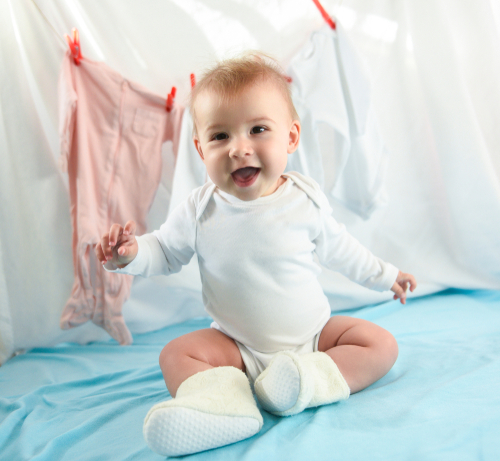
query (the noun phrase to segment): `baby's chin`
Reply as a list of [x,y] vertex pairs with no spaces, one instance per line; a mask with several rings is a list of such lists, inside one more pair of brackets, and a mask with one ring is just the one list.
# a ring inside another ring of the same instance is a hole
[[256,200],[262,197],[265,197],[271,195],[276,192],[276,191],[283,182],[279,181],[270,188],[266,190],[258,189],[254,189],[248,188],[248,190],[242,190],[240,189],[227,192],[228,193],[243,201],[251,201]]
[[244,201],[252,201],[257,199],[264,195],[264,193],[256,188],[239,188],[234,185],[229,187],[226,185],[222,186],[216,185],[220,190],[238,199]]
[[229,176],[228,181],[222,184],[212,180],[220,190],[243,201],[252,201],[265,196],[271,195],[287,180],[281,175],[272,186],[265,186],[259,181],[260,177],[255,183],[247,187],[239,187],[235,182],[231,176]]

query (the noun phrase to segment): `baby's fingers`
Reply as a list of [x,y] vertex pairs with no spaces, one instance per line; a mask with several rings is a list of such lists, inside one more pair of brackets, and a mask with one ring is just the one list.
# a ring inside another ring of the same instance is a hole
[[100,242],[101,250],[103,254],[105,261],[112,259],[113,255],[112,249],[109,243],[109,234],[105,233],[102,237]]
[[125,257],[129,256],[130,252],[130,251],[129,247],[125,246],[121,246],[117,251],[117,252],[121,257]]
[[399,278],[400,283],[404,283],[405,292],[406,290],[409,283],[410,289],[412,293],[417,286],[417,285],[415,277],[411,274],[401,273],[401,275]]
[[96,246],[95,249],[95,253],[98,260],[102,263],[106,263],[106,261],[107,261],[102,249],[100,241]]
[[123,229],[121,225],[116,223],[111,226],[109,234],[109,244],[111,247],[115,246],[119,239],[119,238],[123,233]]
[[127,222],[123,230],[124,235],[128,236],[129,235],[135,235],[136,229],[136,225],[135,221],[132,220]]
[[406,293],[402,286],[401,286],[400,282],[395,282],[392,287],[391,289],[395,294],[393,298],[394,299],[400,299],[401,303],[405,305],[406,299]]
[[410,291],[413,292],[417,286],[417,283],[415,277],[413,275],[409,275]]

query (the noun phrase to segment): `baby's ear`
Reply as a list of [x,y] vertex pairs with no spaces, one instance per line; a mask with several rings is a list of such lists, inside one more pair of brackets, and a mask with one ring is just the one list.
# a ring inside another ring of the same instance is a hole
[[201,144],[199,140],[196,136],[193,136],[193,141],[195,145],[195,147],[198,152],[198,153],[203,161],[204,161],[204,157],[203,152],[201,146]]
[[288,146],[287,153],[291,154],[292,153],[298,148],[300,138],[301,126],[299,121],[298,120],[294,120],[291,125],[290,129],[289,138],[289,142]]

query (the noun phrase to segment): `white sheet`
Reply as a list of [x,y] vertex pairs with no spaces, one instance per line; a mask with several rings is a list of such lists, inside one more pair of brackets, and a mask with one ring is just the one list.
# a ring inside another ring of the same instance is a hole
[[[84,342],[106,336],[104,332],[89,324],[67,332],[60,331],[57,322],[72,285],[71,230],[66,180],[57,167],[58,152],[56,82],[65,47],[62,36],[76,26],[80,32],[83,56],[104,61],[128,78],[166,96],[172,86],[178,87],[177,101],[184,102],[190,88],[189,73],[198,73],[215,58],[251,46],[276,56],[285,67],[314,30],[323,26],[323,20],[312,2],[304,0],[283,1],[189,0],[139,2],[111,0],[104,2],[38,0],[38,5],[57,32],[52,31],[32,2],[9,0],[0,3],[0,245],[0,350],[3,358],[20,349],[70,340]],[[401,0],[397,2],[352,0],[322,0],[327,11],[336,14],[368,66],[373,86],[373,104],[383,138],[391,154],[387,176],[388,208],[375,212],[367,222],[332,202],[336,218],[377,255],[414,274],[420,283],[416,295],[449,286],[464,288],[500,288],[500,136],[500,86],[500,17],[498,4],[490,0],[473,2]],[[148,331],[201,313],[195,308],[181,311],[171,291],[186,285],[199,294],[195,270],[167,280],[136,280],[124,311],[133,331]],[[369,292],[326,270],[321,277],[323,286],[339,307],[352,307],[387,299],[388,295]],[[148,219],[152,229],[160,225],[167,212],[173,176],[173,160],[165,152],[164,177]],[[323,171],[330,171],[333,159],[324,159]]]

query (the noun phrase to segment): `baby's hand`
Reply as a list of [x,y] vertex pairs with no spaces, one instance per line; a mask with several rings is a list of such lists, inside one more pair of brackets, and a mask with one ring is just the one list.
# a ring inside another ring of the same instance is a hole
[[410,286],[410,291],[413,292],[417,285],[414,275],[403,273],[400,270],[397,278],[391,289],[395,293],[394,297],[395,300],[399,298],[401,303],[404,304],[406,303],[406,292],[408,288],[408,283]]
[[100,242],[96,245],[95,252],[98,259],[103,265],[110,262],[119,268],[122,268],[129,264],[136,256],[138,252],[138,245],[135,237],[136,225],[134,221],[128,221],[124,227],[118,224],[113,224],[110,229],[109,233],[105,233],[102,237]]

